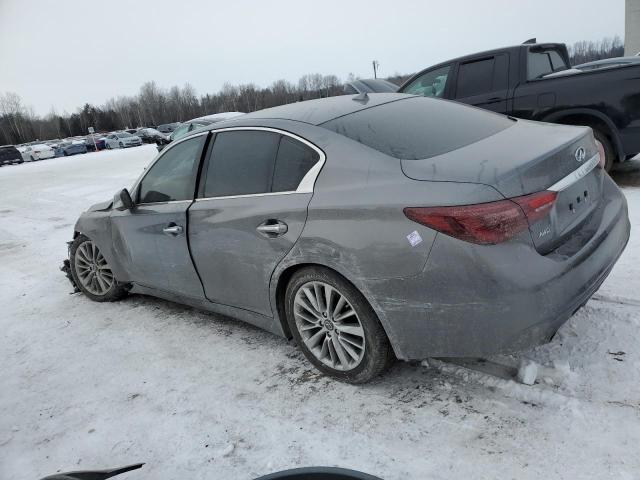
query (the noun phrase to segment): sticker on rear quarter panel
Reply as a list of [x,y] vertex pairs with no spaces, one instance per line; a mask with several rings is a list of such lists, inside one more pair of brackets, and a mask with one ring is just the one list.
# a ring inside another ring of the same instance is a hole
[[421,243],[422,239],[420,235],[417,231],[413,231],[406,237],[408,240],[411,246],[414,247]]

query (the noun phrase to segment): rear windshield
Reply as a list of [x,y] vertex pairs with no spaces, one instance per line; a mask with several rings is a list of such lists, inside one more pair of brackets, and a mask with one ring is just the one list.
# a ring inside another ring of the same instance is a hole
[[454,150],[473,143],[495,134],[513,125],[515,121],[505,116],[453,102],[423,97],[410,97],[405,99],[384,104],[343,116],[320,125],[388,155],[405,160],[425,159]]

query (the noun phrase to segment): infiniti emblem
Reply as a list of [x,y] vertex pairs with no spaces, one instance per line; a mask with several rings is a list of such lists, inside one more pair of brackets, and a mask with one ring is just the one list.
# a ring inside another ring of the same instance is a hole
[[581,162],[585,160],[586,156],[586,152],[584,148],[582,147],[578,147],[580,148],[577,148],[574,154],[575,158],[578,162]]

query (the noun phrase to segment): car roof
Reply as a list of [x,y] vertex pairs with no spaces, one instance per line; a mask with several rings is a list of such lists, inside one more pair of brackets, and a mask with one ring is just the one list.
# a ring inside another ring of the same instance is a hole
[[268,119],[289,120],[315,125],[319,125],[339,117],[379,105],[414,97],[413,95],[390,93],[372,93],[363,98],[362,95],[345,95],[298,102],[253,112],[222,122],[213,124],[207,129],[216,129],[222,127],[230,127],[236,124],[244,125],[254,120]]

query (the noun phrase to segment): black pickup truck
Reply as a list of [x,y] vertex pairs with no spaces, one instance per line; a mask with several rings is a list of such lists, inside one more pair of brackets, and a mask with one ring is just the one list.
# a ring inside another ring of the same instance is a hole
[[444,62],[421,71],[410,78],[400,87],[399,92],[445,98],[469,104],[519,118],[563,124],[590,126],[595,136],[604,146],[607,171],[617,161],[628,159],[640,152],[640,64],[630,64],[613,68],[582,71],[571,68],[566,45],[554,43],[540,44],[533,39],[520,45],[473,54]]

